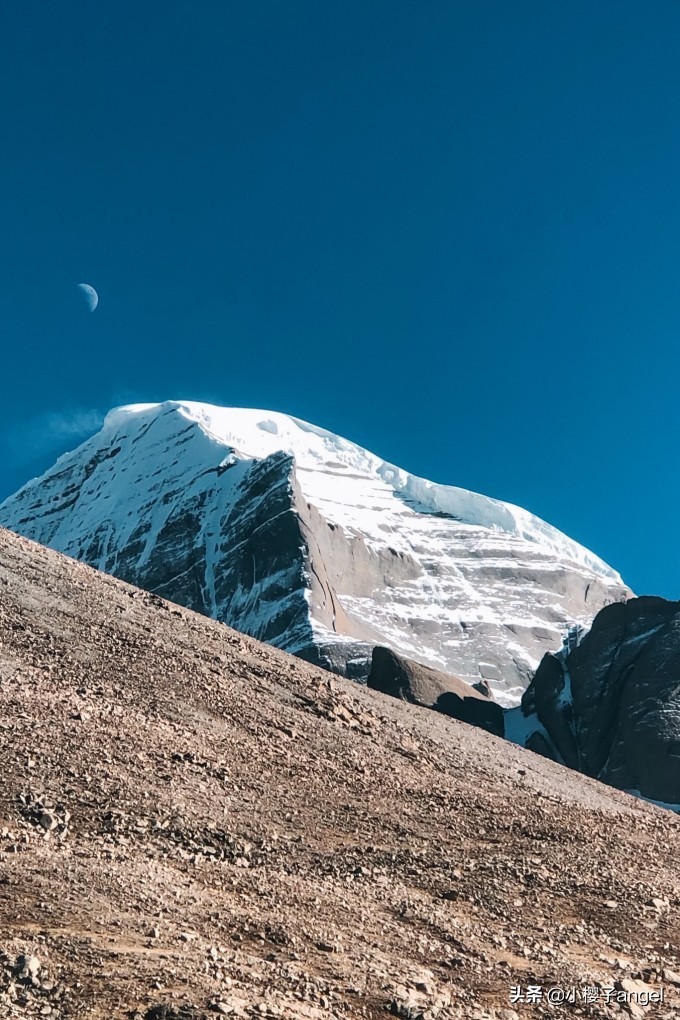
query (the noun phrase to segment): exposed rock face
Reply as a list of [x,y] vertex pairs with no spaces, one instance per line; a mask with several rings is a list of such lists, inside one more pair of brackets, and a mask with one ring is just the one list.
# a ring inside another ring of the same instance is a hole
[[502,737],[504,730],[502,708],[492,700],[460,679],[402,657],[388,648],[377,646],[373,651],[371,670],[368,679],[368,687],[408,702],[433,709],[458,720],[477,726]]
[[642,597],[604,608],[597,616],[590,631],[584,635],[574,630],[560,653],[545,656],[519,707],[506,714],[506,734],[516,741],[616,787],[641,793],[644,797],[672,804],[680,804],[680,603],[653,597]]
[[595,556],[525,510],[458,488],[435,484],[409,474],[340,437],[284,414],[172,402],[113,410],[99,433],[0,505],[0,523],[17,532],[277,646],[356,679],[366,680],[373,646],[386,645],[471,683],[487,680],[500,703],[516,704],[544,653],[559,647],[570,622],[588,624],[601,607],[629,596],[618,574]]

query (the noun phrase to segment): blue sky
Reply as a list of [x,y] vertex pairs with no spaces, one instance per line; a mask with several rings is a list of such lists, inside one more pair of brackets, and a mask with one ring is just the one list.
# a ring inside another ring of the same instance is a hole
[[[99,415],[118,402],[186,398],[287,411],[339,432],[416,473],[518,503],[545,518],[607,559],[637,591],[680,597],[677,447],[680,314],[680,5],[674,2],[450,0],[417,4],[395,0],[266,0],[189,3],[68,0],[36,9],[13,0],[0,13],[0,275],[1,498],[95,428]],[[94,284],[101,303],[90,315],[76,284]]]

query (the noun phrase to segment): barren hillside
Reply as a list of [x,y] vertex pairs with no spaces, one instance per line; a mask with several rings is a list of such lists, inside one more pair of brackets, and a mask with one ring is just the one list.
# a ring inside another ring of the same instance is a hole
[[0,531],[0,978],[0,1017],[199,1019],[220,1015],[303,1018],[490,1018],[621,1015],[602,1001],[564,1006],[510,1001],[511,986],[643,988],[664,992],[666,1001],[649,1009],[648,1017],[678,1016],[679,823],[675,816],[626,796],[476,729],[347,682],[7,532]]

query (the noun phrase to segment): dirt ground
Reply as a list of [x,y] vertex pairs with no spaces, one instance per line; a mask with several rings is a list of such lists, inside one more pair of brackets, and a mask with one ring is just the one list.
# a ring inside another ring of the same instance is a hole
[[[354,685],[0,529],[0,1016],[88,1020],[236,1017],[517,1020],[526,1017],[680,1017],[680,865],[680,824],[676,816],[596,783],[479,730]],[[547,1002],[551,988],[562,988],[574,1003]],[[646,1010],[644,994],[666,999]],[[636,1001],[606,1004],[615,995]]]

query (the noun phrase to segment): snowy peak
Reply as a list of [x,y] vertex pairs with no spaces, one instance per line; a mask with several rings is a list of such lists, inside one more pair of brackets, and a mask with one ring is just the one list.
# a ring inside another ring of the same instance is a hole
[[[194,402],[172,402],[130,405],[114,409],[106,418],[103,430],[136,427],[130,424],[133,419],[150,416],[154,419],[177,413],[189,423],[196,423],[207,437],[244,458],[261,459],[283,450],[292,456],[301,472],[323,474],[322,480],[301,475],[303,491],[314,497],[323,498],[325,492],[329,509],[338,494],[344,513],[348,508],[343,489],[354,474],[370,479],[374,487],[384,488],[388,494],[400,496],[416,513],[449,516],[463,523],[499,530],[541,545],[555,553],[620,582],[620,576],[602,560],[539,518],[516,506],[460,488],[431,482],[406,472],[342,437],[297,418],[281,413],[254,409],[228,408]],[[334,486],[333,475],[339,480]]]
[[462,489],[418,478],[340,436],[283,413],[179,401],[119,407],[108,414],[102,430],[0,506],[0,523],[52,547],[341,672],[365,680],[373,646],[386,643],[411,657],[474,682],[485,677],[505,702],[516,703],[542,653],[559,647],[567,625],[588,623],[603,605],[626,598],[628,593],[618,574],[592,553],[523,509]]

